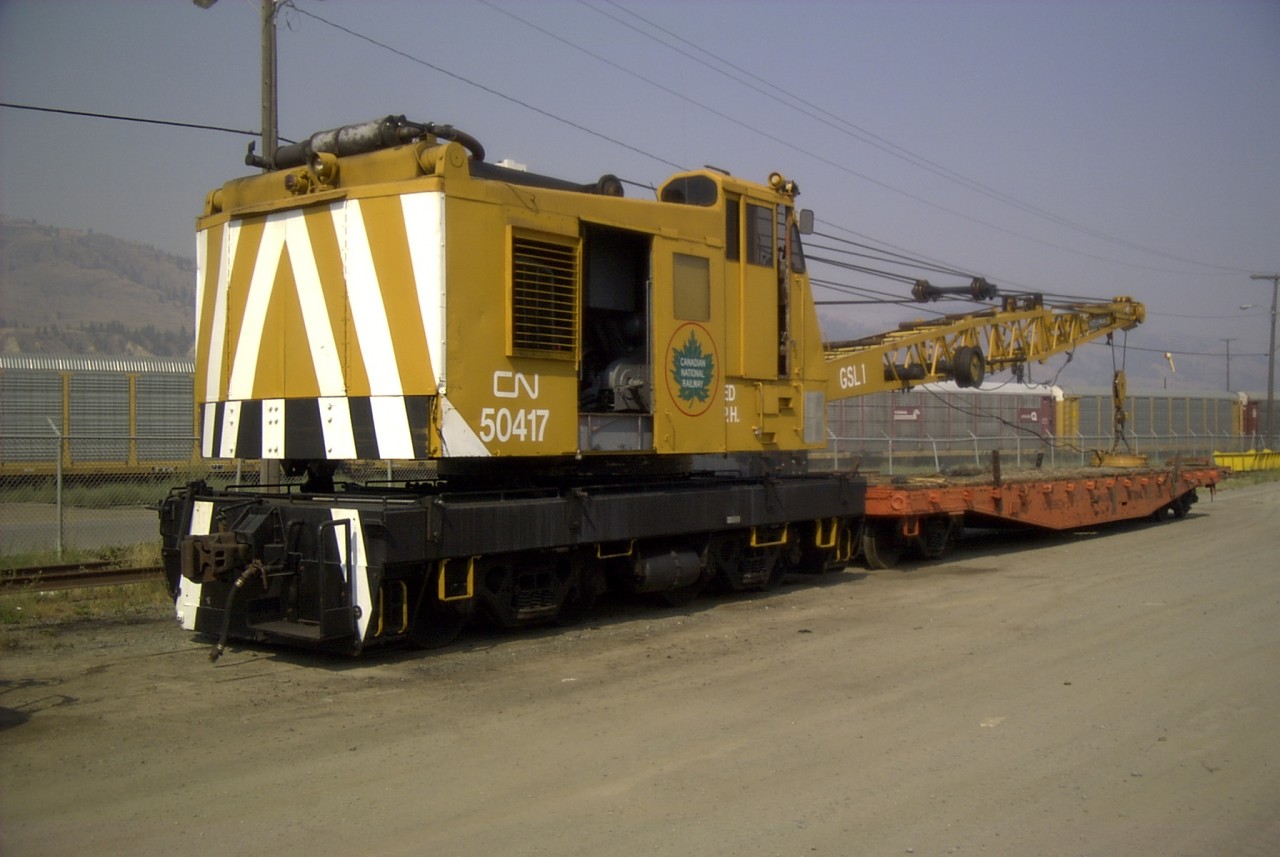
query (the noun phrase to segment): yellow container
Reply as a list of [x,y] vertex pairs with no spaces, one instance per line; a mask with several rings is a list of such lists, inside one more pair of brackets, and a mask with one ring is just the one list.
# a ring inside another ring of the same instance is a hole
[[1214,452],[1213,457],[1214,461],[1218,466],[1229,467],[1236,473],[1280,469],[1280,452],[1275,452],[1268,449],[1264,450],[1232,453]]

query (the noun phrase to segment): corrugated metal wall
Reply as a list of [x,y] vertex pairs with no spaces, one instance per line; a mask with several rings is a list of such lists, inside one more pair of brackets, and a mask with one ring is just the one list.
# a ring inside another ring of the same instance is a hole
[[146,473],[155,462],[171,466],[195,460],[194,388],[191,361],[162,359],[42,355],[0,355],[0,464],[6,473],[27,473],[36,464],[41,472],[51,472],[57,460],[58,444],[53,424],[66,440],[63,465],[93,469],[96,464],[115,473],[135,468]]
[[63,395],[61,374],[19,369],[0,373],[0,461],[11,462],[54,461],[57,453],[57,439],[49,420],[61,431],[63,419],[62,407]]
[[192,451],[194,385],[192,375],[139,375],[136,379],[136,412],[137,455],[139,462],[172,460],[180,460],[191,457]]
[[1039,393],[978,394],[956,390],[913,390],[881,393],[829,403],[827,428],[835,437],[885,441],[892,439],[896,449],[923,448],[934,440],[977,438],[978,447],[984,449],[1000,448],[1002,441],[1017,436],[1035,441],[1052,432],[1052,401]]
[[[1239,399],[1227,394],[1192,395],[1146,394],[1130,396],[1126,400],[1129,432],[1139,437],[1185,438],[1238,436],[1242,430],[1242,414]],[[1066,400],[1078,409],[1080,434],[1086,437],[1109,437],[1112,432],[1112,408],[1110,396],[1096,395],[1068,395]]]
[[[969,454],[994,449],[1024,452],[1050,448],[1069,455],[1084,455],[1090,450],[1111,447],[1113,412],[1109,389],[1060,390],[1061,402],[1052,390],[963,390],[944,387],[870,395],[830,403],[828,421],[832,450],[847,454],[892,452],[909,456],[914,453]],[[1176,455],[1208,456],[1212,451],[1247,447],[1251,439],[1243,434],[1242,402],[1235,394],[1211,392],[1197,394],[1157,391],[1127,397],[1127,434],[1131,448],[1155,458]]]
[[70,457],[73,462],[128,462],[130,426],[129,412],[130,404],[129,377],[123,374],[102,372],[82,372],[70,376],[68,380],[68,429]]

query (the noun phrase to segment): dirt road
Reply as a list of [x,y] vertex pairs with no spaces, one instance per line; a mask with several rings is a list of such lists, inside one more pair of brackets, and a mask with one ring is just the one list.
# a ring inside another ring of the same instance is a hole
[[0,701],[0,852],[6,855],[174,854],[395,855],[1274,855],[1280,844],[1280,483],[1226,491],[1184,520],[1017,545],[1018,550],[963,549],[947,562],[905,571],[840,574],[761,595],[702,601],[677,612],[616,605],[579,627],[515,636],[474,636],[450,650],[354,662],[240,647],[211,667],[206,647],[167,622],[66,630],[3,653]]

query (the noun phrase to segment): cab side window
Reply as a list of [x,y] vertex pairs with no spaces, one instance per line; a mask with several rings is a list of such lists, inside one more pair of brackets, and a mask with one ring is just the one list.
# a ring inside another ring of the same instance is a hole
[[774,218],[772,208],[748,203],[747,208],[747,261],[752,264],[770,267],[774,265]]

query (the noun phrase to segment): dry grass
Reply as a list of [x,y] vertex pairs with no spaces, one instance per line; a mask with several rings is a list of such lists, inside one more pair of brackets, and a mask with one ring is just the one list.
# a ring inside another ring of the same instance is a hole
[[1256,471],[1232,474],[1217,485],[1217,490],[1226,490],[1234,488],[1280,481],[1280,470],[1267,470],[1263,471]]
[[[0,591],[0,649],[13,648],[21,638],[44,632],[53,633],[61,626],[88,621],[117,624],[129,624],[172,615],[173,603],[162,580],[143,583],[49,591],[42,591],[35,585],[24,587],[7,587]],[[153,542],[62,558],[66,562],[106,559],[119,567],[146,567],[160,565],[159,546]],[[58,561],[46,555],[23,555],[23,565],[38,565],[43,562],[52,563]]]

